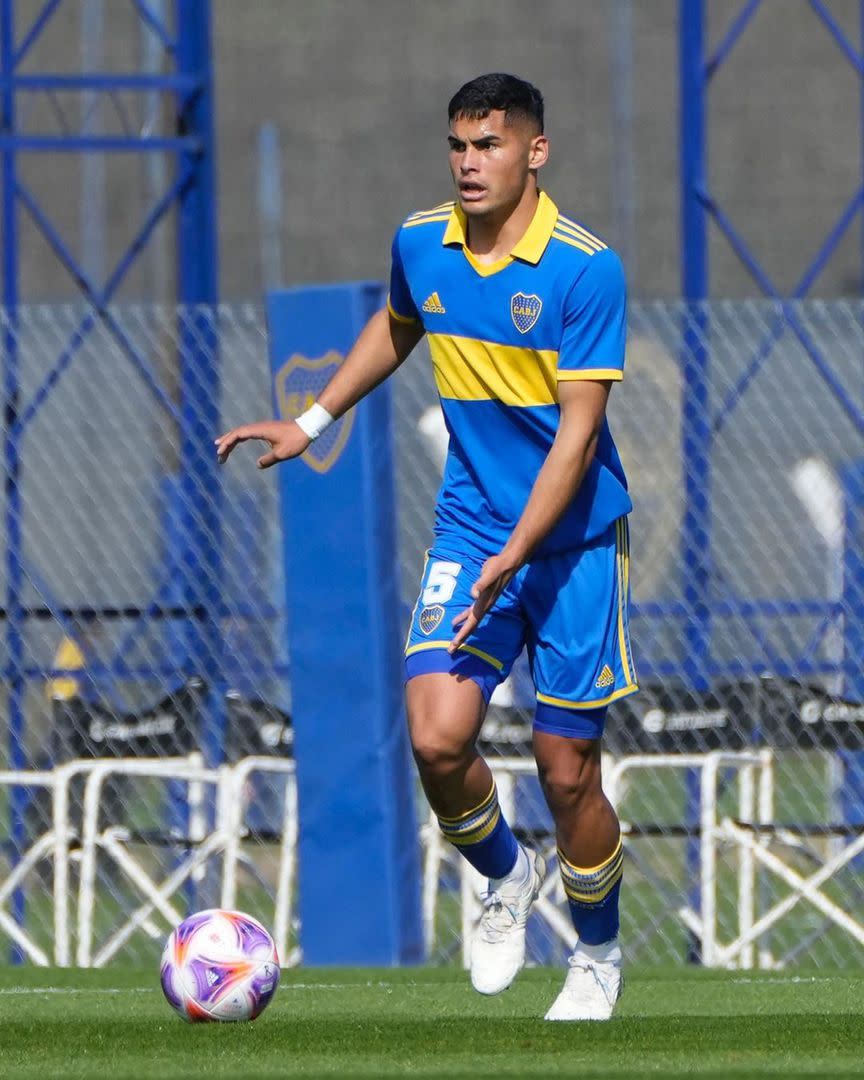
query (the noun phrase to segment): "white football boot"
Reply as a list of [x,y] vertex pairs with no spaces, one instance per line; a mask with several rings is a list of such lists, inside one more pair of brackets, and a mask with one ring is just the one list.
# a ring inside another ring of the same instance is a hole
[[586,1020],[603,1021],[611,1018],[616,1003],[623,991],[622,959],[620,949],[616,943],[610,943],[611,947],[603,960],[590,957],[577,946],[573,954],[568,960],[569,968],[563,988],[544,1018],[551,1021],[575,1021]]
[[490,889],[483,899],[483,912],[471,945],[471,981],[475,990],[485,995],[494,995],[508,988],[524,965],[525,959],[525,927],[532,906],[539,894],[546,872],[545,861],[538,853],[528,848],[523,848],[529,863],[529,872],[525,884],[520,887],[503,883],[496,889]]

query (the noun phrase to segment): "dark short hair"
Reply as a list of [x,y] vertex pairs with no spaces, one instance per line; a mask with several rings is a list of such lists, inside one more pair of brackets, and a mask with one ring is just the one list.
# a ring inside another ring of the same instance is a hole
[[544,104],[542,95],[538,89],[530,83],[511,75],[503,73],[492,73],[477,77],[463,85],[450,100],[448,107],[448,119],[452,122],[454,118],[482,119],[494,111],[504,111],[506,123],[516,119],[530,119],[535,121],[541,133],[544,131]]

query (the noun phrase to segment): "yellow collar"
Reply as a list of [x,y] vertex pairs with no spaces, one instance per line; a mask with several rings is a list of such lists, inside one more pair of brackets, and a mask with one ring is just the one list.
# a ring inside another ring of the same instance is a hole
[[[557,205],[541,190],[537,208],[530,224],[524,234],[512,249],[510,256],[536,265],[540,260],[548,244],[558,216]],[[453,208],[442,241],[443,245],[457,244],[468,252],[467,243],[467,227],[466,216],[457,203]]]

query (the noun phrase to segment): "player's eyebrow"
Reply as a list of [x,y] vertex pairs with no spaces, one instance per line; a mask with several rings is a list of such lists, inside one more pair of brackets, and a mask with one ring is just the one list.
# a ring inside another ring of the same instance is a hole
[[[502,141],[500,137],[494,133],[474,139],[467,140],[474,146],[479,147],[500,143]],[[460,139],[451,134],[448,137],[448,142],[451,147],[458,145],[465,145],[466,140]]]

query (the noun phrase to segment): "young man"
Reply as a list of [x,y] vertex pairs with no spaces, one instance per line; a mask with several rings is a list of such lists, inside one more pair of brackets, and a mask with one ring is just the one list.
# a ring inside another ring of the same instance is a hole
[[621,955],[617,940],[622,856],[619,823],[601,788],[600,743],[608,703],[636,690],[627,623],[629,577],[626,480],[604,416],[611,384],[623,377],[626,288],[620,260],[600,239],[560,212],[538,185],[538,172],[548,158],[541,95],[533,86],[509,75],[491,74],[465,84],[449,102],[449,157],[457,201],[410,215],[394,238],[388,308],[374,315],[315,405],[296,421],[271,421],[239,427],[216,440],[221,462],[239,442],[259,438],[271,446],[258,463],[262,469],[304,453],[311,440],[397,368],[426,333],[451,443],[436,512],[435,534],[406,646],[406,695],[411,741],[424,788],[445,835],[490,882],[471,956],[471,982],[480,993],[495,994],[508,987],[524,964],[526,920],[546,874],[542,857],[519,844],[499,808],[492,774],[474,747],[490,695],[526,644],[537,694],[534,746],[540,778],[556,827],[559,864],[578,940],[563,989],[545,1016],[551,1020],[609,1019],[621,990]]

